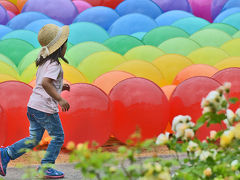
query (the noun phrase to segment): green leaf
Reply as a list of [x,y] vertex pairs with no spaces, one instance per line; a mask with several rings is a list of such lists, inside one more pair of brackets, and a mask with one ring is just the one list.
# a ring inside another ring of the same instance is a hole
[[202,116],[197,120],[197,124],[194,126],[193,130],[195,131],[199,129],[200,127],[204,125],[207,119],[206,118],[204,114],[203,116]]
[[234,97],[235,98],[230,98],[228,99],[229,103],[234,104],[238,101],[239,101],[239,99]]

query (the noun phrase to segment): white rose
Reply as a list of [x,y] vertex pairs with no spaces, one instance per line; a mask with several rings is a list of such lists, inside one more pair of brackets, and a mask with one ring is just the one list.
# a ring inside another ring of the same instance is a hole
[[198,144],[192,141],[190,141],[187,148],[187,151],[192,152],[196,151],[198,148],[199,150],[199,148]]
[[235,117],[235,116],[234,112],[232,110],[228,109],[227,108],[226,115],[228,120],[231,125],[234,121]]
[[217,132],[213,130],[211,131],[210,132],[210,139],[213,140],[217,137],[216,136]]
[[175,117],[174,118],[172,122],[172,129],[175,133],[176,131],[176,127],[179,123],[181,120],[183,116],[181,115],[179,115]]
[[210,102],[215,102],[216,100],[216,98],[217,100],[220,96],[219,92],[215,91],[212,91],[207,95],[206,100]]
[[165,145],[169,140],[169,134],[171,133],[166,132],[168,133],[162,134],[162,133],[157,137],[156,144],[159,145]]
[[208,151],[202,151],[202,153],[200,155],[200,159],[201,161],[205,161],[207,158],[211,156],[211,153]]
[[204,107],[202,113],[203,114],[210,112],[212,112],[212,108],[210,107]]
[[187,125],[185,123],[183,124],[184,123],[179,123],[176,127],[176,137],[179,138],[183,136],[184,136],[185,130],[187,129]]
[[194,131],[191,129],[186,129],[184,134],[184,138],[187,139],[192,139],[194,136]]

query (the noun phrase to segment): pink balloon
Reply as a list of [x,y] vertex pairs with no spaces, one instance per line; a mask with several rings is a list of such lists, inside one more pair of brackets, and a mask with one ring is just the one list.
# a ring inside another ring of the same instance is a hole
[[30,96],[32,92],[32,88],[28,85],[24,83],[16,81],[9,81],[1,83],[0,84],[0,97],[1,101],[0,103],[3,109],[6,114],[7,124],[6,134],[5,137],[6,137],[4,145],[6,146],[16,142],[17,141],[28,136],[29,136],[29,122],[27,118],[27,104]]
[[168,123],[169,113],[169,103],[167,98],[159,86],[148,80],[143,78],[133,78],[129,78],[120,82],[115,86],[114,86],[109,95],[110,98],[113,104],[113,133],[116,138],[125,143],[136,130],[136,128],[140,128],[142,137],[143,140],[148,138],[152,138],[164,132]]
[[[202,114],[202,110],[201,105],[202,98],[206,97],[209,92],[218,88],[218,87],[222,85],[217,81],[211,78],[202,76],[197,76],[199,77],[193,77],[186,80],[179,84],[176,88],[172,94],[170,98],[170,122],[172,122],[173,118],[178,115],[187,115],[191,116],[193,122],[195,122],[200,118]],[[220,125],[216,124],[209,126],[209,128],[205,126],[204,126],[199,129],[197,133],[197,137],[201,140],[205,139],[209,134],[211,130],[219,130],[221,129]]]
[[212,22],[211,9],[212,1],[214,0],[189,0],[189,2],[192,8],[193,13],[195,16],[203,18],[209,21],[210,22]]
[[[216,79],[218,81],[223,84],[226,82],[230,82],[232,86],[231,85],[230,93],[229,97],[235,97],[239,99],[240,100],[240,83],[239,79],[240,75],[240,68],[228,68],[220,71],[213,75],[212,78]],[[240,102],[239,100],[236,104],[231,104],[230,108],[235,111],[240,106]]]
[[101,90],[95,86],[88,84],[81,83],[79,84],[75,84],[71,85],[71,89],[70,92],[66,91],[63,92],[62,95],[70,104],[70,108],[68,112],[60,112],[60,115],[65,133],[65,145],[70,141],[77,143],[91,142],[93,141],[97,142],[100,146],[104,144],[108,139],[110,135],[111,131],[111,117],[109,112],[110,106],[110,101],[108,96]]
[[14,17],[17,15],[13,13],[14,12],[8,11],[7,12],[9,16],[10,20]]
[[92,5],[87,2],[83,1],[75,1],[77,0],[73,1],[74,4],[78,10],[79,14],[80,13],[87,9],[92,7]]
[[0,124],[1,122],[0,131],[0,145],[1,147],[4,143],[6,135],[6,128],[7,124],[5,123],[7,123],[6,118],[6,116],[4,112],[2,107],[0,105]]

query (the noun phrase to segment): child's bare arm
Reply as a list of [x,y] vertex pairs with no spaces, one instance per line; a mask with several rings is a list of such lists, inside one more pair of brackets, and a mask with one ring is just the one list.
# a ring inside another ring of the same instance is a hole
[[58,102],[62,109],[63,112],[64,110],[64,112],[69,110],[70,106],[68,102],[60,96],[53,85],[52,86],[52,82],[53,80],[49,78],[45,77],[44,77],[42,82],[42,86],[47,93]]

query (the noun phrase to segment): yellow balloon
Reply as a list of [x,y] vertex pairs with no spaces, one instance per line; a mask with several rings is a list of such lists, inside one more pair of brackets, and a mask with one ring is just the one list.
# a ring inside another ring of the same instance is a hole
[[124,57],[117,53],[109,51],[104,51],[102,52],[98,52],[91,55],[86,58],[81,62],[77,68],[83,73],[90,82],[92,82],[99,76],[105,73],[110,71],[115,67],[120,64],[126,61],[126,60]]
[[72,84],[77,83],[86,83],[89,81],[86,78],[79,70],[72,66],[65,63],[61,63],[62,65],[63,70],[64,74],[64,79],[68,81]]
[[28,84],[29,83],[35,78],[37,70],[37,68],[35,64],[36,63],[33,63],[31,64],[26,68],[25,69],[20,76],[21,80],[22,81]]
[[225,59],[216,64],[215,67],[219,70],[220,70],[232,67],[240,67],[240,57],[229,57]]
[[16,5],[17,5],[17,0],[7,0],[9,1]]
[[155,66],[151,63],[146,61],[140,60],[133,60],[125,62],[114,68],[114,70],[123,71],[130,73],[136,76],[137,77],[142,77],[152,81],[161,87],[167,85],[167,83],[164,78],[164,76],[160,70]]
[[5,74],[9,75],[13,77],[17,80],[21,79],[20,78],[17,71],[12,67],[10,65],[3,62],[0,62],[0,72],[1,74]]
[[124,56],[127,60],[135,60],[135,59],[148,61],[150,62],[159,57],[160,56],[164,55],[166,53],[164,52],[160,49],[154,46],[146,45],[142,46],[138,46],[134,48],[133,48],[127,52]]
[[224,59],[230,56],[223,50],[218,48],[212,47],[204,47],[199,49],[198,49],[190,53],[187,57],[191,59],[195,64],[203,64],[214,65]]
[[239,52],[240,42],[240,38],[236,38],[236,39],[231,40],[225,43],[221,46],[221,50],[222,49],[226,52],[231,56],[240,56],[240,50]]
[[169,54],[162,56],[156,59],[152,62],[163,74],[166,80],[169,85],[172,84],[173,81],[175,77],[180,71],[186,67],[187,67],[193,64],[193,63],[191,60],[184,56],[177,54]]
[[0,84],[2,82],[14,80],[18,80],[17,79],[9,75],[5,74],[0,74]]

